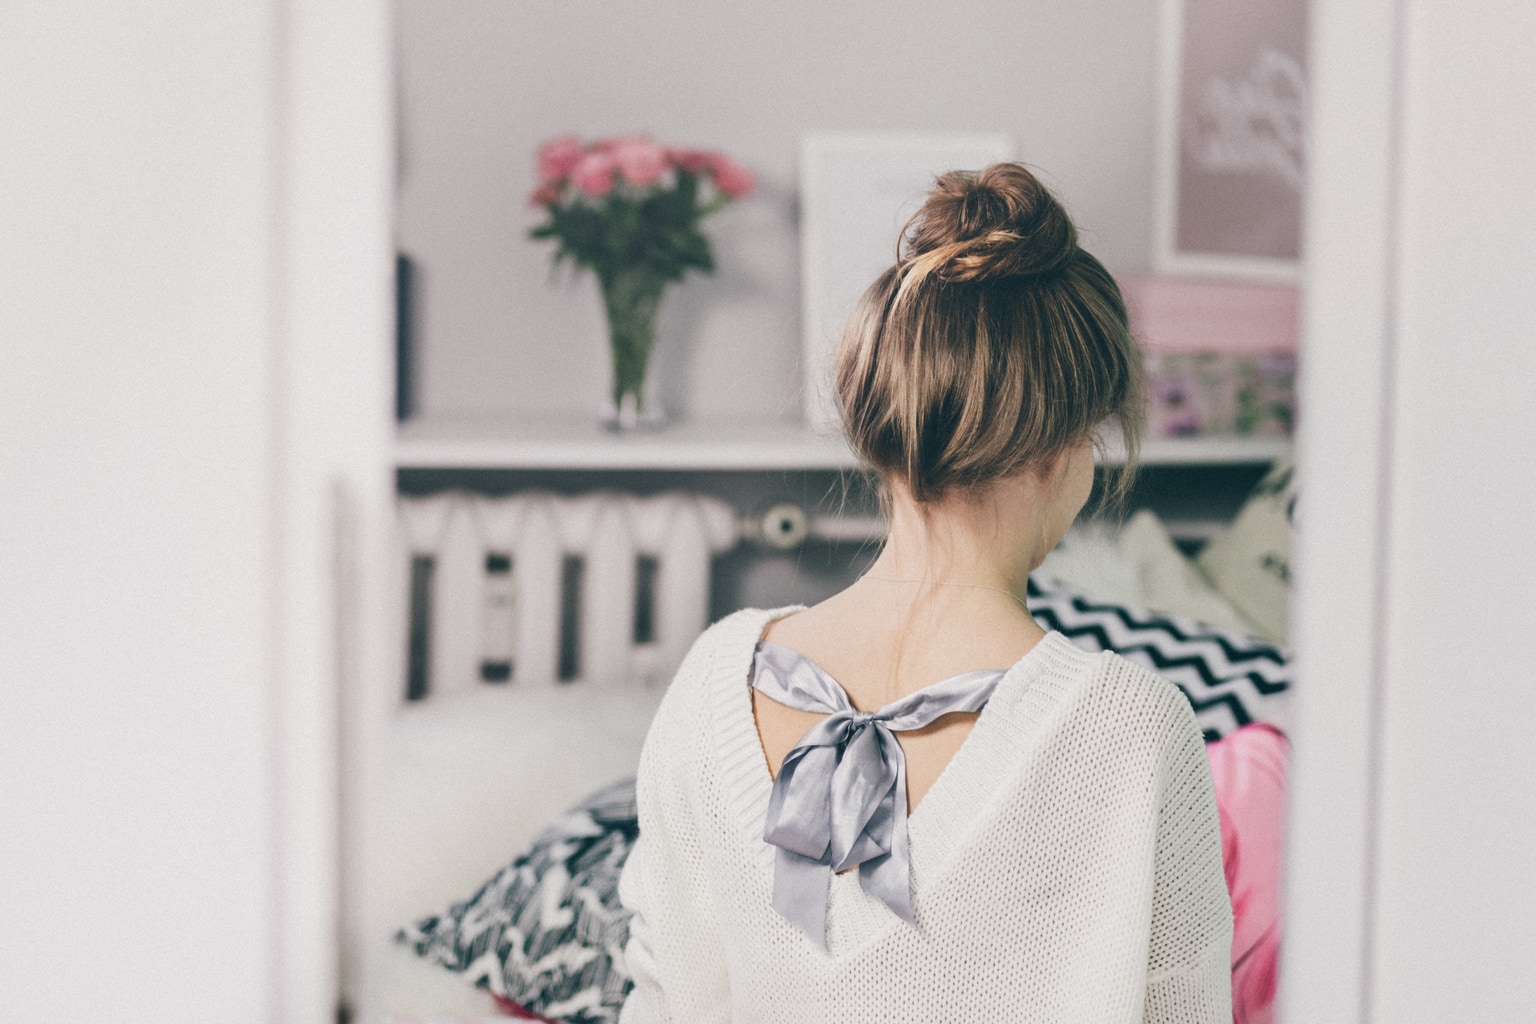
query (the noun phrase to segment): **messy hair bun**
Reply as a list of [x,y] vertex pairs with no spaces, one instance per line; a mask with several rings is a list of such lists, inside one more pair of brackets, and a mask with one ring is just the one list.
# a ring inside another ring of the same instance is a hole
[[1063,208],[1027,169],[1018,164],[1004,163],[991,166],[979,174],[958,171],[941,175],[920,212],[909,222],[904,243],[904,284],[909,288],[932,272],[948,282],[981,281],[1030,277],[1058,272],[1078,252],[1076,230]]
[[1060,452],[1089,437],[1106,418],[1118,419],[1131,457],[1140,432],[1141,371],[1119,288],[1100,262],[1078,245],[1077,231],[1062,205],[1025,166],[1004,162],[981,171],[944,173],[902,234],[897,261],[867,290],[844,335],[836,359],[836,388],[845,429],[852,446],[875,470],[899,476],[919,502],[935,500],[955,489],[978,487],[1029,467],[1045,466]]

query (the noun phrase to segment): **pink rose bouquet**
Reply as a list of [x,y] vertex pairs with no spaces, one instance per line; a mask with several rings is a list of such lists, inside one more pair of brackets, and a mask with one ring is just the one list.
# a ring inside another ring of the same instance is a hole
[[731,201],[752,193],[756,184],[753,174],[728,156],[714,151],[669,148],[644,137],[609,139],[585,144],[572,135],[545,142],[536,155],[540,182],[530,197],[531,205],[544,208],[549,218],[531,231],[532,238],[557,240],[556,261],[567,259],[603,274],[642,265],[668,281],[679,280],[687,269],[713,270],[707,239],[699,231],[699,222]]
[[710,273],[714,266],[710,245],[700,226],[703,219],[732,201],[752,193],[756,183],[752,173],[726,155],[715,151],[669,148],[643,137],[608,139],[585,144],[572,135],[545,142],[536,155],[540,182],[530,197],[531,205],[545,209],[546,219],[530,231],[531,238],[556,240],[555,262],[569,261],[594,271],[603,293],[613,359],[613,424],[627,428],[648,419],[641,387],[654,335],[655,312],[666,284],[681,280],[689,269]]

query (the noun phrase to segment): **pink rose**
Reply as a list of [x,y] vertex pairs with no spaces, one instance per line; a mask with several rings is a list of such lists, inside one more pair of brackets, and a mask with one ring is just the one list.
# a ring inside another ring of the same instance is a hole
[[667,151],[661,146],[647,139],[626,139],[618,141],[610,151],[623,177],[629,184],[639,187],[649,186],[659,180],[668,168]]
[[752,192],[756,185],[756,180],[751,172],[724,154],[713,154],[710,166],[710,170],[716,186],[721,193],[732,199],[742,198]]
[[611,153],[621,147],[632,143],[649,141],[645,136],[633,135],[600,140],[594,142],[592,148],[601,151]]
[[563,197],[563,187],[557,180],[540,185],[529,197],[529,205],[535,207],[550,205],[556,203]]
[[583,155],[584,151],[579,139],[574,136],[564,136],[547,142],[538,150],[537,164],[542,184],[562,182],[573,171]]
[[708,170],[712,163],[713,157],[709,152],[695,149],[674,149],[669,151],[669,157],[674,165],[683,171],[694,174],[699,174]]
[[610,193],[614,184],[614,177],[617,166],[615,159],[611,154],[598,150],[584,153],[571,172],[571,179],[582,192],[593,197],[600,197]]

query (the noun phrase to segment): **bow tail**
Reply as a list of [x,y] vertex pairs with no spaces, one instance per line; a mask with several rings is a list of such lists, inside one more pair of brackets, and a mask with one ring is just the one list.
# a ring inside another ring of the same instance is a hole
[[896,814],[896,800],[907,801],[904,757],[896,756],[896,782],[880,805],[879,815],[889,820],[890,849],[888,853],[863,861],[859,866],[862,889],[886,905],[892,912],[910,924],[917,925],[912,902],[910,859],[908,841],[907,814]]
[[781,847],[776,850],[772,904],[776,911],[803,931],[822,951],[826,952],[826,916],[831,874],[830,867],[825,859],[814,859]]

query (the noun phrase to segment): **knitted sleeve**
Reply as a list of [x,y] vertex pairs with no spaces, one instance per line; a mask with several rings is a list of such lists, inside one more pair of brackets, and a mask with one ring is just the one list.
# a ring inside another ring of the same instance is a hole
[[659,710],[646,741],[637,776],[639,835],[629,854],[618,885],[621,902],[632,914],[625,959],[634,984],[620,1014],[620,1024],[729,1021],[730,1013],[729,989],[718,926],[710,898],[702,834],[695,809],[700,772],[704,770],[700,719],[704,704],[700,691],[700,652],[697,648],[681,668]]
[[1151,928],[1144,1020],[1150,1024],[1231,1024],[1230,954],[1233,916],[1223,870],[1219,817],[1203,739],[1187,699],[1171,685],[1167,687],[1166,746],[1160,782],[1161,795],[1155,849]]

